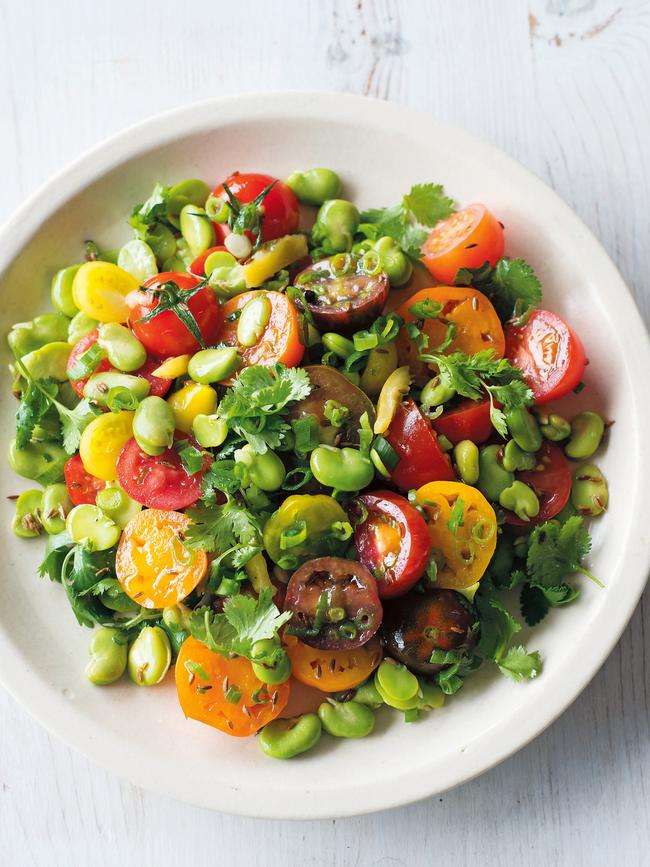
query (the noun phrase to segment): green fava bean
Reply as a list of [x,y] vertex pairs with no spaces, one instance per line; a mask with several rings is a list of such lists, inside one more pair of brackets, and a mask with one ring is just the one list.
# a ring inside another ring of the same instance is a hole
[[72,347],[69,342],[57,341],[45,345],[29,353],[22,358],[22,363],[33,379],[44,379],[51,378],[59,382],[67,382],[67,363]]
[[439,709],[445,704],[445,695],[439,687],[432,683],[421,678],[419,679],[421,699],[418,708],[424,710]]
[[215,236],[213,224],[203,208],[192,204],[186,204],[180,212],[180,228],[182,236],[186,241],[193,256],[197,257],[215,244]]
[[119,630],[107,627],[101,627],[93,633],[89,649],[91,658],[86,668],[86,675],[92,684],[103,686],[114,683],[123,675],[127,662],[127,648],[125,640]]
[[330,169],[324,168],[316,168],[301,172],[294,172],[287,179],[286,183],[293,191],[302,204],[319,206],[328,200],[337,198],[342,193],[342,183],[337,173]]
[[375,348],[370,351],[366,365],[360,380],[360,387],[373,399],[377,399],[385,382],[398,366],[398,356],[395,343],[390,343],[384,346]]
[[169,637],[172,649],[174,655],[177,656],[183,643],[190,634],[189,623],[189,619],[192,612],[189,608],[181,603],[176,604],[178,605],[163,608],[163,626]]
[[207,200],[210,194],[210,189],[206,183],[198,179],[188,179],[173,186],[169,191],[167,202],[167,218],[176,228],[180,228],[180,215],[183,208],[188,204],[204,208]]
[[406,284],[412,275],[413,267],[410,259],[402,250],[392,237],[387,236],[379,239],[373,244],[373,248],[380,256],[382,268],[388,277],[392,286],[397,288]]
[[68,329],[68,334],[67,338],[69,343],[73,345],[96,329],[100,325],[98,321],[88,316],[82,310],[74,316],[69,324]]
[[117,265],[135,278],[141,284],[158,273],[157,261],[154,253],[151,247],[146,242],[139,239],[132,239],[120,248],[117,260]]
[[117,524],[119,528],[124,529],[134,515],[138,513],[142,510],[142,505],[128,496],[124,490],[116,483],[111,483],[104,488],[97,492],[96,500],[96,504],[101,510],[106,515]]
[[60,270],[54,275],[51,285],[51,299],[54,307],[67,317],[72,318],[78,313],[78,308],[74,301],[72,291],[72,284],[75,276],[81,265],[76,264]]
[[257,344],[260,340],[268,324],[272,310],[271,304],[268,298],[262,294],[253,298],[245,304],[241,311],[237,326],[237,339],[242,346],[251,347]]
[[458,472],[462,481],[467,484],[471,485],[475,485],[479,478],[479,450],[477,445],[469,440],[463,440],[455,445],[453,452]]
[[333,199],[324,203],[319,210],[314,228],[312,232],[313,239],[319,244],[326,240],[334,253],[350,251],[353,243],[353,237],[358,228],[360,219],[359,211],[353,203],[340,199]]
[[151,387],[149,381],[141,377],[115,371],[102,371],[90,376],[84,386],[83,392],[84,396],[94,402],[103,406],[107,406],[107,399],[112,389],[117,388],[124,388],[139,401],[143,400],[149,393]]
[[375,675],[375,683],[380,693],[386,695],[399,702],[406,702],[415,697],[419,689],[418,678],[403,665],[388,659],[384,659],[378,668]]
[[352,341],[334,332],[328,332],[322,335],[322,341],[324,348],[328,351],[333,353],[343,360],[347,359],[355,350],[354,345]]
[[429,380],[423,388],[421,393],[420,400],[421,404],[425,411],[437,406],[443,404],[455,396],[456,392],[453,388],[442,383],[437,376]]
[[356,739],[366,737],[374,730],[375,718],[373,711],[366,705],[352,700],[347,702],[341,702],[327,701],[321,704],[318,709],[318,715],[326,732],[335,737]]
[[16,504],[15,515],[12,524],[12,530],[16,536],[23,538],[33,538],[38,536],[43,528],[42,523],[42,514],[43,492],[40,490],[33,489],[24,492],[19,495]]
[[286,476],[286,470],[284,464],[277,454],[270,449],[262,454],[255,453],[249,443],[234,452],[234,458],[236,462],[244,464],[248,469],[250,482],[263,491],[276,491],[281,487]]
[[63,476],[63,468],[69,456],[62,447],[56,443],[47,441],[30,443],[24,448],[18,450],[14,439],[9,443],[8,456],[8,461],[11,468],[18,474],[26,478],[34,480],[43,485],[47,485],[62,480]]
[[375,710],[382,706],[384,702],[375,685],[373,677],[357,687],[354,693],[354,701],[358,703],[363,704]]
[[544,438],[554,442],[558,442],[568,438],[571,434],[571,424],[561,416],[555,413],[549,414],[538,412],[537,417],[541,432]]
[[392,708],[403,711],[419,709],[421,705],[421,699],[419,691],[409,699],[405,700],[398,700],[389,695],[382,687],[375,674],[375,686],[384,703]]
[[64,483],[56,483],[46,487],[42,495],[42,514],[41,519],[43,527],[49,535],[55,535],[64,531],[66,518],[73,506],[67,487]]
[[253,661],[257,657],[264,657],[273,654],[275,660],[272,666],[261,662],[252,662],[253,673],[261,682],[274,685],[284,683],[291,676],[291,662],[287,653],[279,648],[278,641],[271,639],[266,639],[255,642],[251,651]]
[[487,499],[497,503],[501,492],[512,485],[515,480],[514,473],[505,470],[497,457],[500,447],[496,445],[483,446],[479,451],[479,476],[477,486]]
[[574,472],[571,493],[571,502],[580,515],[595,517],[600,514],[607,508],[609,499],[607,482],[604,476],[597,466],[592,464],[588,464],[579,468]]
[[598,448],[602,440],[605,428],[604,421],[600,415],[594,412],[587,411],[577,415],[571,422],[571,436],[565,447],[566,455],[573,459],[580,460],[591,457]]
[[502,452],[502,464],[505,470],[512,472],[519,470],[529,470],[536,466],[536,457],[534,453],[527,452],[520,448],[514,440],[510,440],[505,445]]
[[47,344],[55,342],[67,342],[69,319],[61,313],[52,313],[50,314],[43,314],[34,318],[31,322],[17,323],[9,333],[7,338],[9,346],[13,353],[20,358],[39,349]]
[[375,470],[371,460],[363,455],[359,450],[349,447],[341,448],[322,444],[311,452],[310,461],[310,468],[317,481],[326,486],[342,491],[357,491],[367,486],[374,479]]
[[507,426],[513,439],[522,450],[533,453],[538,451],[542,443],[542,435],[536,420],[534,416],[524,407],[506,412],[505,415]]
[[131,680],[138,686],[151,686],[159,684],[163,679],[169,668],[172,656],[170,640],[166,632],[160,627],[145,626],[141,631],[130,648],[128,654],[128,670]]
[[227,422],[215,414],[210,415],[202,414],[198,414],[194,419],[192,425],[192,432],[199,445],[205,448],[214,448],[222,445],[228,434],[228,429]]
[[260,746],[264,753],[271,757],[281,759],[288,759],[305,752],[314,747],[320,739],[322,731],[322,725],[319,716],[314,713],[308,713],[298,717],[287,719],[276,719],[266,725],[261,731],[258,738]]
[[82,545],[92,551],[98,551],[107,550],[115,545],[119,540],[121,533],[120,527],[97,506],[89,504],[82,504],[74,507],[67,516],[66,523],[66,530],[76,544]]
[[140,403],[133,418],[133,435],[141,449],[147,454],[153,456],[159,455],[172,445],[176,425],[173,411],[170,405],[161,397],[149,396]]
[[223,381],[235,373],[242,366],[243,360],[236,347],[222,347],[215,349],[208,349],[202,350],[193,355],[188,364],[188,374],[196,383],[207,384]]
[[127,327],[114,322],[102,324],[99,328],[97,341],[101,348],[105,350],[108,360],[112,366],[121,371],[130,372],[137,370],[144,365],[147,359],[147,352],[143,345]]
[[523,521],[528,521],[539,514],[540,504],[537,496],[531,488],[519,480],[515,480],[511,485],[503,490],[499,497],[499,503],[503,508],[508,509],[513,512]]

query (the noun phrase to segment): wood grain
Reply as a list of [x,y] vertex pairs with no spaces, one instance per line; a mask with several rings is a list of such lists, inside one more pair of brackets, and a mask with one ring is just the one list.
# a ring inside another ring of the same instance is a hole
[[[505,150],[547,180],[594,230],[627,279],[647,320],[650,316],[650,212],[647,207],[650,191],[650,3],[645,0],[335,0],[240,1],[232,7],[200,0],[180,5],[166,0],[115,0],[108,4],[0,0],[0,163],[5,167],[0,216],[4,216],[53,171],[110,133],[155,112],[193,100],[228,92],[296,88],[350,91],[411,104],[467,128]],[[588,689],[555,725],[519,754],[479,779],[441,797],[391,813],[333,822],[285,823],[238,819],[195,809],[128,786],[52,738],[4,693],[0,693],[0,861],[8,867],[27,865],[201,864],[428,865],[441,860],[478,865],[642,865],[650,863],[650,681],[650,604],[647,592],[621,642]]]

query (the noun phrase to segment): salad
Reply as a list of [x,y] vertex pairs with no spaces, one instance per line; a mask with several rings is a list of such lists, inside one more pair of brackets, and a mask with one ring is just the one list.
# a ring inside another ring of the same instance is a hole
[[8,336],[17,413],[8,459],[14,471],[39,485],[16,496],[13,530],[21,538],[47,537],[40,574],[60,583],[79,624],[93,629],[86,675],[94,685],[112,685],[126,674],[140,688],[161,684],[172,667],[180,706],[186,716],[236,737],[254,735],[267,755],[286,759],[312,749],[323,734],[354,739],[370,735],[381,706],[393,708],[409,723],[442,706],[480,665],[491,665],[517,683],[539,675],[543,659],[517,639],[524,620],[530,627],[579,596],[576,572],[598,581],[582,563],[591,546],[584,519],[601,515],[608,505],[608,483],[592,460],[608,425],[597,412],[579,412],[569,421],[553,409],[554,401],[581,389],[586,356],[578,335],[557,314],[543,308],[540,283],[529,263],[505,255],[507,230],[482,203],[458,208],[439,184],[415,184],[396,206],[363,210],[344,198],[337,173],[318,167],[280,180],[264,174],[236,172],[212,190],[197,179],[156,188],[127,218],[135,236],[114,253],[86,241],[85,260],[57,271],[51,284],[53,311],[14,325]]

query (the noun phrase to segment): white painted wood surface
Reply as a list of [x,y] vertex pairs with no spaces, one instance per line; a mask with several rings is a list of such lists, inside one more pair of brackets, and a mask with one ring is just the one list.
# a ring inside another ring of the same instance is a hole
[[[0,214],[2,218],[54,171],[106,135],[155,112],[216,94],[271,89],[325,89],[363,93],[421,107],[498,145],[549,182],[594,230],[627,279],[647,320],[650,316],[650,99],[650,2],[643,0],[244,0],[228,5],[209,0],[180,4],[164,0],[113,0],[109,4],[79,0],[0,0],[0,163],[4,168]],[[6,867],[110,864],[425,865],[436,863],[491,865],[642,865],[650,863],[650,653],[645,633],[650,630],[650,597],[646,594],[621,642],[588,689],[554,726],[523,751],[483,777],[441,797],[390,813],[333,822],[285,823],[239,819],[203,811],[140,790],[117,779],[52,738],[5,694],[0,692],[0,863]]]

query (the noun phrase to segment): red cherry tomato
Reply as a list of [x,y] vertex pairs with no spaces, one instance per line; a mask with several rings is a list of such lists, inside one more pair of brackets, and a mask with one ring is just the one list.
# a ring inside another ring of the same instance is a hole
[[[299,220],[299,206],[295,195],[291,189],[281,181],[277,181],[265,198],[262,205],[261,235],[264,242],[297,231]],[[244,204],[250,203],[267,187],[276,179],[272,176],[258,173],[244,173],[234,172],[225,182],[233,194]],[[232,232],[227,224],[215,224],[217,241],[222,241]],[[222,183],[213,190],[212,195],[227,202],[227,196]],[[254,236],[248,231],[249,238],[254,241]]]
[[505,331],[506,341],[506,356],[513,366],[520,368],[534,395],[536,403],[544,403],[558,399],[573,390],[581,380],[586,364],[586,358],[583,346],[575,332],[556,314],[545,310],[534,310],[524,327],[507,326]]
[[[138,321],[158,306],[158,300],[154,295],[137,290],[127,296],[127,303],[131,309],[129,317],[129,324],[134,334],[153,355],[162,358],[197,352],[201,348],[190,332],[173,311],[168,310],[145,322]],[[187,304],[197,323],[207,345],[215,344],[223,321],[223,316],[219,302],[212,290],[205,286],[187,300]],[[168,281],[174,282],[181,291],[187,291],[197,286],[201,281],[193,275],[173,272],[163,272],[151,278],[144,283],[144,288],[156,288]]]
[[572,478],[570,467],[561,449],[555,443],[545,441],[537,455],[537,464],[535,469],[517,472],[516,477],[534,490],[538,497],[540,504],[539,514],[528,522],[523,521],[513,513],[506,510],[506,520],[509,524],[523,527],[542,523],[556,516],[564,507],[568,501],[570,495]]
[[189,274],[202,280],[205,278],[205,262],[212,253],[227,251],[225,246],[219,245],[210,248],[193,260],[193,261],[187,268]]
[[[135,439],[131,438],[126,444],[120,454],[117,464],[118,482],[131,498],[147,507],[168,510],[178,510],[192,505],[200,497],[202,477],[211,464],[211,458],[206,454],[200,471],[191,476],[187,473],[177,452],[172,447],[158,456],[150,456],[141,450]],[[198,443],[177,430],[176,439],[187,439],[193,445],[199,449]]]
[[385,599],[403,595],[419,580],[425,570],[431,550],[431,542],[426,522],[420,513],[402,496],[388,491],[382,490],[363,494],[356,499],[367,508],[368,515],[365,521],[357,527],[354,540],[361,562],[376,579],[380,598]]
[[486,442],[492,435],[493,427],[490,418],[490,403],[489,399],[478,401],[463,399],[457,404],[444,412],[437,418],[431,421],[432,426],[438,434],[446,436],[454,445],[463,440],[468,439],[478,444]]
[[424,264],[435,279],[444,284],[453,284],[460,268],[478,268],[487,261],[493,266],[503,255],[505,242],[503,227],[497,219],[484,205],[477,203],[468,206],[453,214],[447,219],[437,224],[422,247]]
[[88,473],[83,466],[81,458],[78,454],[68,460],[64,466],[64,477],[70,498],[74,505],[87,504],[95,504],[97,492],[106,486],[104,481]]
[[455,481],[456,477],[449,459],[438,443],[437,437],[430,424],[411,399],[406,399],[398,408],[387,432],[382,434],[396,452],[400,460],[391,473],[391,480],[402,492],[417,488],[431,481]]
[[[150,383],[150,395],[163,397],[168,391],[173,380],[165,378],[154,376],[153,371],[159,366],[159,362],[148,358],[144,365],[131,374],[143,377]],[[67,372],[71,370],[79,357],[93,344],[97,342],[98,331],[95,330],[81,339],[72,349],[67,364]],[[90,377],[70,380],[73,388],[79,396],[83,397],[84,386]],[[116,369],[106,359],[102,359],[95,372],[107,371]]]

